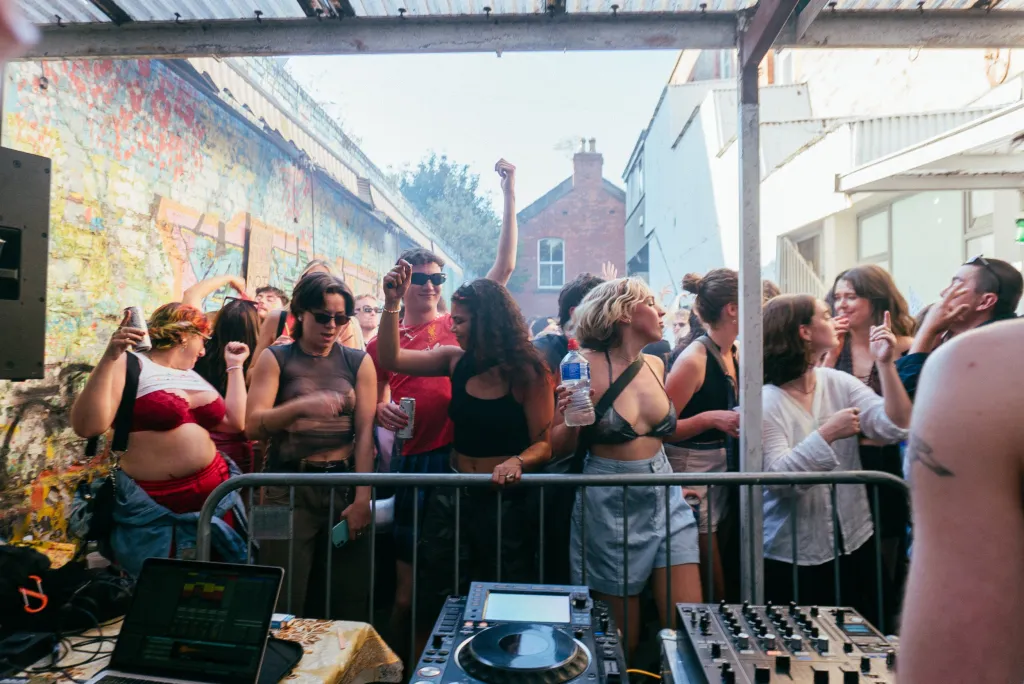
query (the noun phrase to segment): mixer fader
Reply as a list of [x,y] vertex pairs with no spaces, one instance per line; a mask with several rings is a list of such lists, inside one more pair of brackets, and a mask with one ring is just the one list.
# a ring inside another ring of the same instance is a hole
[[672,684],[762,684],[789,682],[813,684],[881,684],[895,681],[896,646],[851,608],[767,604],[763,606],[722,604],[677,604],[679,623],[676,631],[663,633],[663,668],[666,680]]

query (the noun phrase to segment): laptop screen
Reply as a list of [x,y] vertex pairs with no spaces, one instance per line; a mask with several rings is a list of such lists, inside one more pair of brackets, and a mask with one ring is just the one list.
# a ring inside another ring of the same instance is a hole
[[124,672],[223,684],[256,684],[283,573],[281,568],[155,559],[148,559],[136,583],[133,603],[123,622],[111,662],[111,668]]

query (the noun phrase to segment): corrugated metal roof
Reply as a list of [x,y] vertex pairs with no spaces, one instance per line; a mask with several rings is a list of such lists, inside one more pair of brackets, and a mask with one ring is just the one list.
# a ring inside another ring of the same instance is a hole
[[858,167],[871,161],[879,159],[998,111],[1001,107],[982,108],[878,117],[850,122],[853,148],[853,166]]
[[[306,17],[297,0],[114,0],[135,21],[174,21],[176,12],[185,20],[239,19],[253,17],[256,9],[260,10],[265,19]],[[518,15],[541,14],[547,11],[549,0],[350,0],[356,15],[363,17],[398,16],[402,8],[408,16],[454,16],[483,14],[488,6],[494,15]],[[566,11],[571,14],[611,14],[615,4],[619,13],[690,12],[733,12],[755,6],[758,0],[565,0]],[[89,0],[19,0],[29,17],[36,23],[55,23],[58,14],[64,23],[105,22],[110,19]],[[838,0],[835,11],[872,11],[917,10],[919,0]],[[925,0],[923,10],[969,10],[976,4],[976,0]],[[1024,0],[1001,0],[993,11],[1024,10]]]

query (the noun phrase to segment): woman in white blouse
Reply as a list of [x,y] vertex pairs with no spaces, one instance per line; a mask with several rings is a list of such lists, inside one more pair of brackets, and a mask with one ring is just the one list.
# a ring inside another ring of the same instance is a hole
[[[906,437],[912,405],[895,369],[896,344],[887,312],[882,325],[871,328],[870,344],[884,398],[847,373],[815,366],[815,360],[838,344],[829,308],[824,302],[807,295],[783,295],[770,300],[764,307],[764,354],[763,431],[764,470],[770,472],[824,472],[861,469],[857,435],[861,433],[882,443],[898,443]],[[778,603],[795,599],[804,604],[852,605],[871,621],[878,624],[876,576],[872,518],[865,485],[837,485],[836,496],[839,537],[837,546],[833,537],[833,508],[829,485],[764,487],[764,562],[766,598]],[[839,548],[840,600],[834,595],[835,549]],[[798,565],[799,597],[793,597],[793,559]],[[794,522],[797,549],[794,554]]]

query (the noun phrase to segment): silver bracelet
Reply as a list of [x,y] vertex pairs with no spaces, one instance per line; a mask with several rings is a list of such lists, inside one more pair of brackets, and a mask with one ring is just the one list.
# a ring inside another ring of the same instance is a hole
[[237,366],[228,367],[225,372],[229,372],[235,370],[239,370],[243,368],[243,366],[239,365],[235,365]]

